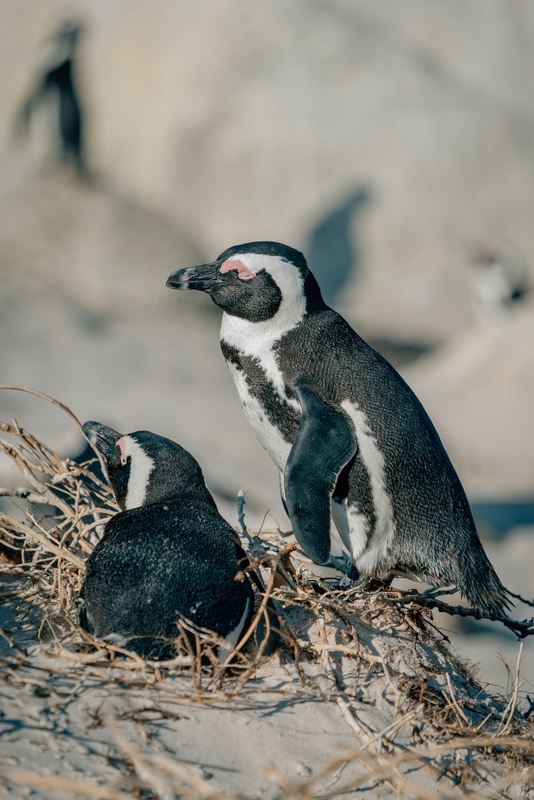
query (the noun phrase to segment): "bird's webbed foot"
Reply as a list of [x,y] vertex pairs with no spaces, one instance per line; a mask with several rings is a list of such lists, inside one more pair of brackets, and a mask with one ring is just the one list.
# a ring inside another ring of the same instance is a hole
[[325,565],[344,573],[340,578],[334,578],[328,579],[324,582],[329,584],[333,588],[340,590],[344,590],[356,588],[365,585],[367,578],[361,575],[356,567],[350,560],[349,556],[344,551],[340,557],[335,556],[331,556],[329,563]]
[[322,582],[332,590],[358,590],[364,592],[374,592],[379,591],[389,586],[391,580],[382,580],[361,574],[355,565],[351,562],[349,557],[346,553],[342,553],[341,557],[331,556],[330,562],[326,566],[332,567],[343,573],[342,577],[328,578]]
[[364,589],[368,581],[367,576],[362,576],[354,565],[350,564],[344,575],[339,580],[338,585],[338,589]]

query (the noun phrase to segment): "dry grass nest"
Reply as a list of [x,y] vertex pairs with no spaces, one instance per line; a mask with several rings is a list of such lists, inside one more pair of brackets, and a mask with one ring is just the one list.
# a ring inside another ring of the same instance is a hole
[[[13,607],[17,620],[32,625],[34,646],[21,646],[11,634],[0,629],[10,648],[0,659],[0,678],[9,683],[25,683],[25,671],[44,657],[65,673],[106,675],[109,685],[138,687],[201,703],[229,702],[262,689],[261,680],[281,666],[299,680],[288,681],[287,692],[335,704],[359,743],[305,780],[292,781],[281,775],[272,775],[283,797],[329,797],[317,788],[321,780],[351,761],[357,761],[372,775],[401,796],[426,798],[465,796],[516,796],[509,787],[521,786],[521,797],[528,797],[534,776],[533,714],[518,707],[520,682],[519,657],[509,697],[493,697],[478,683],[472,668],[458,657],[432,621],[432,608],[477,617],[472,610],[447,605],[435,591],[423,593],[381,587],[375,591],[331,590],[311,574],[279,531],[247,532],[243,519],[243,494],[238,502],[241,541],[249,556],[249,570],[258,587],[255,617],[230,660],[222,666],[214,654],[219,641],[213,632],[197,628],[185,618],[179,619],[178,655],[170,661],[147,661],[123,648],[92,637],[79,627],[76,597],[82,584],[85,562],[98,541],[107,519],[118,511],[110,486],[98,478],[93,469],[97,459],[80,464],[64,458],[12,421],[0,423],[0,449],[20,471],[24,488],[0,489],[0,497],[11,499],[16,506],[11,514],[0,512],[0,601]],[[157,797],[167,797],[156,777],[185,797],[224,797],[176,762],[170,766],[161,755],[138,771],[139,755],[114,720],[107,719],[118,747],[131,763],[143,785]],[[274,621],[267,608],[276,608],[282,641],[277,653],[268,659],[263,656],[264,643],[253,647],[253,632],[261,621],[267,629]],[[445,776],[443,793],[411,782],[405,771],[411,763],[437,780]],[[491,794],[478,794],[476,786],[483,771],[497,780]],[[532,621],[503,621],[521,637],[532,633]],[[380,707],[390,722],[380,730],[370,720],[379,718],[368,711]],[[100,788],[92,796],[120,797],[122,793]],[[59,406],[80,426],[71,411],[53,399],[32,391]],[[91,795],[90,789],[71,786],[69,790]]]

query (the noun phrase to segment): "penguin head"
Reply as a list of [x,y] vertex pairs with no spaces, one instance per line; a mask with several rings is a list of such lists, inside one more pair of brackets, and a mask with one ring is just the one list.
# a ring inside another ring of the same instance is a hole
[[119,506],[122,511],[173,499],[214,502],[206,486],[200,466],[190,453],[173,441],[148,431],[140,431],[124,434],[95,421],[87,421],[82,428],[83,434],[98,450],[104,458],[110,483]]
[[219,307],[229,314],[253,322],[262,322],[277,316],[283,308],[284,316],[297,322],[305,315],[326,308],[318,284],[308,267],[305,257],[302,253],[286,245],[274,242],[254,242],[233,246],[224,251],[214,262],[179,270],[171,274],[167,282],[168,288],[205,291]]

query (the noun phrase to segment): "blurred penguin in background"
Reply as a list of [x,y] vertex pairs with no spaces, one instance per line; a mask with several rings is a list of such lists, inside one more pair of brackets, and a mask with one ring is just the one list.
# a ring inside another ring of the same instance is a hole
[[522,300],[528,292],[524,266],[518,253],[511,243],[503,239],[486,241],[480,244],[475,251],[472,262],[469,266],[469,279],[471,294],[471,303],[474,314],[480,323],[487,323],[502,318],[511,311],[518,301]]
[[367,187],[360,187],[318,221],[311,232],[305,249],[308,254],[308,263],[320,286],[325,303],[330,306],[335,305],[338,295],[348,281],[351,274],[359,268],[360,252],[351,230],[354,217],[372,197]]
[[83,31],[82,25],[71,21],[64,21],[48,41],[43,64],[36,82],[36,86],[18,113],[15,125],[15,135],[17,139],[27,134],[34,115],[38,108],[46,106],[49,114],[54,117],[54,126],[62,160],[70,161],[74,166],[79,176],[85,174],[86,170],[83,141],[83,116],[75,79],[75,56]]

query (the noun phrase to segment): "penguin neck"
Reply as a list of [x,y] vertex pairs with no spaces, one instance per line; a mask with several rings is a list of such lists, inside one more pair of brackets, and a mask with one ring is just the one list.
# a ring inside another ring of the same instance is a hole
[[165,492],[160,495],[155,493],[147,498],[147,502],[140,506],[133,507],[135,508],[147,508],[154,505],[161,505],[167,503],[173,503],[195,507],[208,506],[212,508],[217,508],[214,499],[205,484],[183,487],[177,487],[176,492]]
[[217,509],[216,503],[205,483],[200,485],[197,485],[188,490],[187,494],[183,495],[183,500],[191,504],[192,506],[197,507],[202,505]]
[[288,299],[283,297],[277,313],[272,317],[263,321],[255,322],[224,312],[222,318],[220,337],[222,341],[244,353],[254,356],[268,348],[269,349],[289,331],[301,323],[306,315],[306,298],[303,292]]

